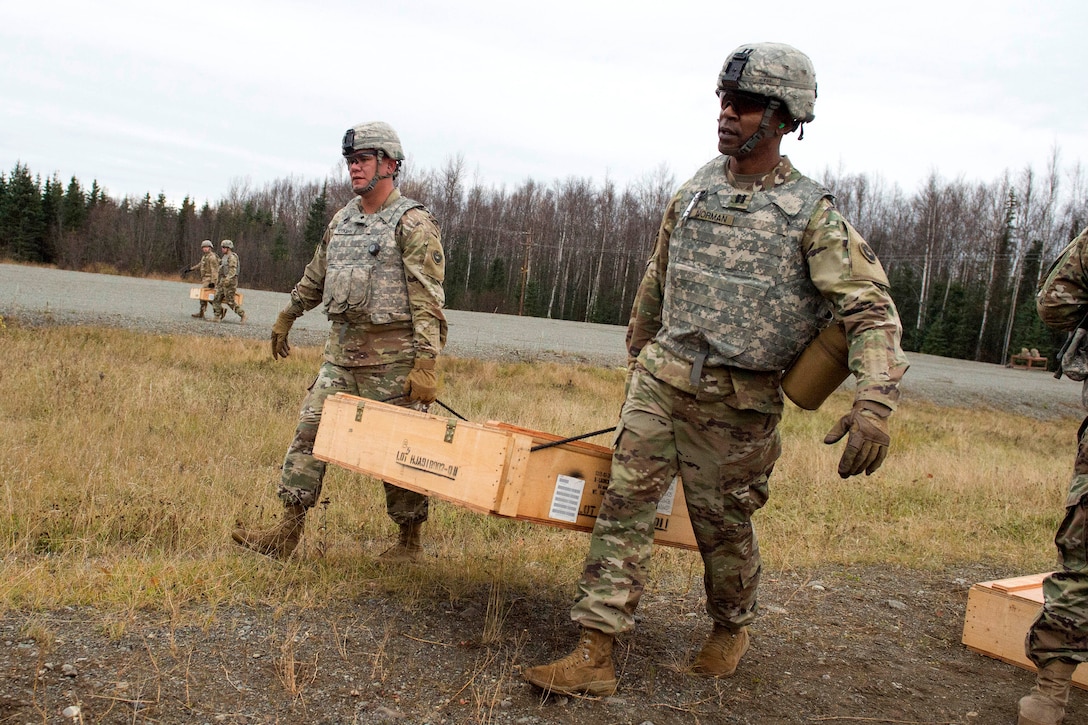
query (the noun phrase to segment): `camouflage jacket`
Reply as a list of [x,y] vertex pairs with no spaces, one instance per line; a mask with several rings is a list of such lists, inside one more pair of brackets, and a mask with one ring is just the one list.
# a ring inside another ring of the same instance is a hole
[[[443,288],[445,259],[437,220],[424,208],[414,205],[403,213],[395,227],[387,227],[387,234],[392,237],[380,245],[396,249],[406,289],[409,319],[403,321],[394,316],[389,323],[376,324],[371,320],[353,317],[353,322],[334,314],[324,358],[331,363],[348,367],[380,365],[417,358],[435,358],[445,345],[448,326],[443,312],[444,294]],[[291,292],[291,301],[285,311],[297,317],[323,302],[329,265],[329,247],[342,220],[366,215],[358,199],[353,199],[334,216],[302,277]],[[380,215],[401,205],[403,197],[395,188],[376,213]],[[368,296],[370,289],[360,289],[351,294],[357,296]]]
[[206,287],[212,286],[218,282],[219,274],[219,259],[217,255],[209,249],[202,257],[198,264],[202,284]]
[[1036,296],[1036,305],[1039,316],[1048,327],[1061,331],[1073,331],[1088,312],[1088,229],[1084,229],[1073,241],[1068,244],[1048,271]]
[[240,269],[240,263],[238,255],[232,251],[227,251],[220,260],[219,269],[219,286],[227,288],[237,286]]
[[[900,346],[901,326],[884,271],[870,247],[836,210],[831,198],[821,198],[802,233],[797,252],[807,266],[809,281],[827,301],[833,318],[844,323],[849,343],[849,366],[856,379],[856,400],[873,400],[895,409],[899,395],[898,385],[909,364]],[[628,357],[638,358],[647,370],[666,383],[702,398],[721,395],[737,408],[779,413],[783,406],[780,386],[782,370],[750,370],[729,366],[702,368],[698,385],[692,384],[692,362],[669,351],[656,340],[667,335],[662,316],[668,273],[670,240],[682,214],[683,191],[674,196],[667,207],[652,254],[635,299],[627,334]],[[724,173],[732,186],[753,191],[766,190],[802,178],[784,156],[777,167],[761,178],[738,178],[726,169]],[[719,160],[725,166],[726,156]]]

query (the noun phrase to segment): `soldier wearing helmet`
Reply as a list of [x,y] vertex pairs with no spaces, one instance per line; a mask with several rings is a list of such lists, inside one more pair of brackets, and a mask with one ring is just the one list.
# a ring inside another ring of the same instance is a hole
[[[400,396],[402,404],[424,411],[437,398],[436,359],[446,340],[443,281],[445,260],[437,221],[420,203],[402,196],[394,184],[405,156],[398,136],[388,123],[372,122],[351,127],[343,136],[341,148],[356,198],[334,215],[317,249],[272,328],[271,347],[274,359],[289,356],[288,335],[295,319],[320,304],[331,323],[322,366],[303,403],[295,436],[284,459],[278,493],[286,509],[279,525],[262,532],[239,527],[231,535],[237,543],[278,559],[292,554],[302,534],[307,510],[319,501],[326,464],[316,459],[312,452],[325,398],[340,391],[382,401]],[[396,543],[380,556],[386,562],[412,561],[422,556],[421,527],[428,517],[428,498],[385,482],[387,513],[400,529]]]
[[246,313],[236,298],[238,280],[240,272],[240,261],[238,256],[234,251],[234,245],[231,239],[223,239],[220,245],[222,255],[219,266],[219,277],[217,289],[212,302],[214,321],[219,322],[225,318],[226,312],[225,306],[234,311],[240,317],[240,323],[245,323]]
[[552,663],[523,669],[525,679],[550,693],[608,695],[618,686],[611,652],[616,634],[632,631],[651,553],[657,505],[679,473],[694,532],[704,562],[706,605],[713,627],[689,671],[710,677],[731,677],[748,647],[748,626],[755,620],[761,560],[751,516],[768,501],[768,480],[781,450],[778,426],[783,409],[782,374],[822,329],[833,323],[844,326],[850,369],[856,378],[855,403],[823,439],[829,444],[848,438],[836,471],[843,478],[879,469],[890,442],[887,421],[898,400],[898,384],[908,365],[900,346],[901,327],[884,272],[875,254],[835,208],[830,192],[795,169],[779,149],[784,137],[812,119],[817,88],[811,61],[797,49],[775,42],[741,45],[727,57],[718,78],[718,155],[681,187],[666,208],[655,247],[635,299],[627,335],[629,367],[627,393],[615,439],[610,482],[601,504],[571,615],[582,631],[574,652]]
[[[202,256],[199,262],[182,270],[182,274],[198,269],[201,275],[202,286],[207,289],[215,289],[219,273],[219,257],[214,253],[212,242],[208,240],[204,240],[201,245]],[[207,300],[201,298],[199,302],[199,312],[191,314],[193,318],[205,319],[205,312],[208,304]]]
[[[1072,479],[1064,500],[1064,513],[1054,538],[1058,554],[1058,570],[1046,576],[1042,582],[1043,605],[1025,637],[1025,655],[1036,667],[1035,687],[1019,700],[1017,725],[1058,725],[1064,721],[1069,702],[1072,679],[1080,664],[1088,661],[1088,570],[1085,533],[1088,529],[1088,422],[1086,418],[1078,431]],[[1088,408],[1088,231],[1087,227],[1066,247],[1052,264],[1036,294],[1036,309],[1041,320],[1053,330],[1070,333],[1061,355],[1056,376],[1082,382],[1081,401]]]

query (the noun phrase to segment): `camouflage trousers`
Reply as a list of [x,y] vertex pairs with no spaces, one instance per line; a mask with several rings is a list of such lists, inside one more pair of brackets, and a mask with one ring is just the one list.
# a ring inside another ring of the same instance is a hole
[[[328,362],[323,363],[303,402],[295,435],[284,460],[278,494],[285,504],[312,507],[319,501],[327,463],[313,457],[313,449],[325,400],[330,395],[343,392],[375,400],[384,400],[400,394],[413,363],[410,359],[403,363],[363,367],[341,367]],[[428,498],[420,494],[383,481],[388,515],[399,525],[426,521],[428,517]],[[400,399],[391,402],[400,403]]]
[[241,305],[236,303],[236,299],[235,295],[237,290],[236,285],[230,284],[231,285],[218,286],[212,301],[213,312],[216,316],[221,318],[225,316],[224,305],[228,307],[241,317],[245,313]]
[[1060,569],[1043,581],[1044,606],[1026,636],[1026,656],[1040,668],[1056,659],[1080,662],[1088,661],[1088,436],[1084,435],[1088,418],[1078,434],[1078,449],[1074,467],[1074,474],[1067,499],[1065,516],[1056,533],[1055,542],[1058,550]]
[[[199,299],[199,314],[204,317],[209,302],[203,299]],[[201,286],[206,289],[211,288],[211,286],[209,283],[205,283]],[[214,306],[213,311],[214,313]]]
[[757,609],[756,594],[761,570],[760,551],[750,516],[768,501],[768,479],[781,450],[777,425],[781,416],[732,408],[721,395],[712,400],[700,400],[654,378],[639,365],[631,375],[614,446],[610,483],[603,498],[571,614],[573,620],[583,626],[616,635],[634,628],[634,614],[646,582],[646,571],[653,547],[654,523],[657,504],[679,471],[692,524],[703,561],[707,612],[714,621],[734,630],[754,621]]

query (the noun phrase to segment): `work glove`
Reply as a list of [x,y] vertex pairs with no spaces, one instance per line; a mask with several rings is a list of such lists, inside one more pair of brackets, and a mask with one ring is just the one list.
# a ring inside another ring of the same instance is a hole
[[891,409],[882,404],[866,400],[855,401],[850,413],[842,417],[824,438],[824,444],[834,444],[848,434],[846,446],[838,465],[838,474],[843,478],[859,474],[863,471],[869,475],[879,468],[885,459],[890,441],[887,420],[891,413]]
[[403,389],[404,394],[409,397],[411,402],[421,402],[429,405],[436,400],[437,392],[436,360],[432,358],[416,358],[413,368],[409,373]]
[[296,317],[286,311],[281,311],[278,315],[276,321],[272,327],[271,334],[271,344],[272,354],[274,359],[284,358],[288,357],[290,349],[288,341],[288,335]]
[[213,289],[215,288],[215,283],[209,283],[208,286],[208,288]]

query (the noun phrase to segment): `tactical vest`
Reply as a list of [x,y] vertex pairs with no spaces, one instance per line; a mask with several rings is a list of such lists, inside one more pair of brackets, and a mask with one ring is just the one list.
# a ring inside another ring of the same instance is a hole
[[656,340],[670,352],[692,363],[704,355],[706,366],[729,366],[758,371],[782,371],[831,319],[830,306],[811,282],[801,245],[803,235],[821,199],[830,196],[830,192],[804,176],[766,190],[753,192],[739,189],[727,182],[724,156],[704,166],[681,190],[678,209],[683,210],[670,239],[661,329]]
[[[240,274],[240,261],[235,253],[229,251],[220,258],[219,269],[219,280],[227,280],[230,275],[232,259],[234,268],[233,283],[236,284]],[[228,281],[223,283],[230,285],[233,281]]]
[[382,325],[398,322],[408,322],[412,319],[401,252],[396,243],[395,230],[403,215],[410,209],[423,207],[421,203],[403,197],[392,205],[373,214],[365,214],[357,203],[350,204],[336,216],[334,230],[327,248],[327,264],[323,298],[326,314],[330,320],[349,323]]

